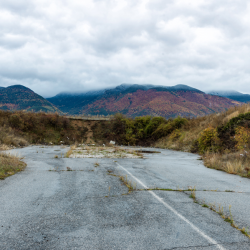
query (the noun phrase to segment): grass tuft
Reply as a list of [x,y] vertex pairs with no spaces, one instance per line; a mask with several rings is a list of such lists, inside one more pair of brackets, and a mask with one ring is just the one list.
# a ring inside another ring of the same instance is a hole
[[5,178],[15,174],[16,173],[24,170],[26,166],[26,165],[24,162],[20,161],[20,158],[16,156],[10,155],[11,154],[0,153],[0,179],[5,179]]

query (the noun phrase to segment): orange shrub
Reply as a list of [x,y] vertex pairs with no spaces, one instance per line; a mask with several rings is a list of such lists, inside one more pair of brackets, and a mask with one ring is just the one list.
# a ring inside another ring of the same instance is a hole
[[250,129],[245,127],[240,126],[235,129],[235,139],[237,142],[236,148],[239,150],[241,150],[248,146],[248,145],[250,141]]

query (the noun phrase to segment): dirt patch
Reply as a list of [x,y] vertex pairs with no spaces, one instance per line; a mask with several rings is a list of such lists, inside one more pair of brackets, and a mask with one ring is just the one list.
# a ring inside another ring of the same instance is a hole
[[92,127],[98,122],[100,121],[93,121],[79,120],[75,120],[71,119],[72,125],[76,128],[80,127],[84,127],[88,129],[88,130],[85,135],[85,139],[83,141],[87,144],[93,144],[95,143],[93,138],[93,134]]
[[85,122],[85,128],[86,126],[88,130],[86,134],[87,140],[86,138],[86,143],[89,144],[94,143],[93,136],[92,126],[97,122],[95,121],[87,121],[89,122]]
[[76,147],[74,146],[66,153],[66,157],[73,158],[143,158],[143,154],[136,151],[137,150],[130,149],[126,149],[119,147],[109,147],[81,146]]

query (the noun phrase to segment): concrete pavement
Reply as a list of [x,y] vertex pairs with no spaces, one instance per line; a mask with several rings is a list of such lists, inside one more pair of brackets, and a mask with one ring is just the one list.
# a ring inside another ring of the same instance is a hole
[[[174,191],[135,191],[128,193],[127,187],[119,180],[119,176],[124,176],[135,185],[137,189],[153,188],[176,189],[186,189],[191,186],[197,188],[196,195],[199,200],[205,199],[209,203],[223,203],[226,211],[227,206],[232,205],[232,212],[235,222],[246,227],[250,224],[248,213],[249,205],[250,180],[205,168],[199,160],[197,155],[160,149],[161,154],[148,154],[145,159],[76,159],[60,158],[69,149],[60,147],[42,147],[34,146],[10,151],[24,156],[27,164],[26,170],[0,182],[0,249],[170,249],[250,249],[250,240],[239,231],[226,222],[216,213],[195,203],[189,197],[189,193]],[[74,171],[66,171],[68,167]],[[59,158],[53,158],[57,154]],[[229,190],[236,192],[224,192]],[[95,167],[97,161],[99,166]]]

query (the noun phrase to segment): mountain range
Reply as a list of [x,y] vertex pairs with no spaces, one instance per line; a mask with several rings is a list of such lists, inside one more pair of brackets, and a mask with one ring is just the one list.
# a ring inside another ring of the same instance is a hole
[[39,111],[50,112],[54,112],[59,111],[56,107],[44,98],[41,96],[37,94],[30,89],[24,86],[20,85],[15,85],[4,88],[5,87],[0,87],[0,109],[5,110],[21,110],[38,112]]
[[150,85],[126,84],[122,84],[114,88],[80,93],[61,93],[53,97],[45,99],[28,88],[21,85],[16,85],[5,88],[0,87],[0,109],[9,110],[17,110],[53,112],[57,111],[61,113],[72,115],[110,115],[118,113],[122,113],[129,117],[133,117],[145,115],[160,116],[166,117],[187,116],[194,117],[222,111],[236,105],[242,105],[241,101],[231,99],[221,95],[233,93],[221,93],[216,94],[215,92],[205,93],[197,89],[184,85],[178,85],[170,87]]
[[64,113],[75,114],[108,115],[114,114],[119,112],[131,117],[146,115],[169,117],[182,116],[189,116],[193,117],[198,115],[202,116],[210,113],[223,111],[231,106],[240,105],[240,102],[228,99],[228,98],[207,94],[197,89],[184,85],[177,85],[172,87],[168,87],[151,85],[123,84],[115,88],[76,94],[68,93],[63,93],[47,99],[57,107]]

